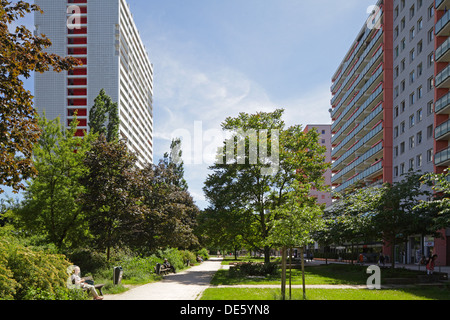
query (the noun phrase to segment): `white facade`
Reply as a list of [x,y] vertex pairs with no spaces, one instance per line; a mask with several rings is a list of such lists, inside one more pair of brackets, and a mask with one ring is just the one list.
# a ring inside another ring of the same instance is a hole
[[120,131],[120,139],[126,139],[130,150],[137,153],[140,166],[153,162],[153,68],[134,22],[128,5],[125,0],[35,0],[36,4],[43,10],[44,14],[35,13],[36,32],[47,36],[52,42],[52,47],[47,50],[61,56],[72,56],[82,60],[83,65],[71,72],[35,74],[35,105],[41,113],[45,111],[47,117],[51,119],[59,116],[62,122],[68,125],[73,117],[73,112],[78,109],[79,135],[82,135],[82,130],[88,130],[88,117],[90,108],[94,105],[94,101],[102,88],[119,105]]

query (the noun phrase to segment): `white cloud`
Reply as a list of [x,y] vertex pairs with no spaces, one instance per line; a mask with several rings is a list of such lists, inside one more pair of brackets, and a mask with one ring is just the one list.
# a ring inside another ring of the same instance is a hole
[[[157,71],[155,77],[155,108],[158,114],[155,118],[155,148],[158,155],[168,151],[171,139],[175,136],[184,135],[183,148],[183,158],[185,162],[185,176],[190,188],[190,192],[200,207],[207,206],[202,189],[208,173],[208,167],[216,149],[222,144],[220,123],[230,116],[236,116],[241,112],[254,113],[260,111],[272,111],[278,108],[285,108],[284,118],[287,125],[329,123],[329,115],[328,111],[330,102],[329,84],[325,84],[312,91],[306,92],[293,99],[282,101],[273,101],[262,87],[237,70],[224,66],[214,66],[207,68],[202,68],[188,63],[172,54],[165,54],[163,59],[158,62]],[[203,135],[198,142],[200,130]],[[155,161],[159,160],[155,154]]]

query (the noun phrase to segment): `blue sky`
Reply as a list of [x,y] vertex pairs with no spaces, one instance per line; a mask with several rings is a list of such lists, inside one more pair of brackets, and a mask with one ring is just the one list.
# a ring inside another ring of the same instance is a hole
[[[331,78],[368,17],[367,10],[376,0],[239,0],[128,0],[133,16],[154,67],[154,157],[155,164],[168,150],[171,138],[179,132],[186,133],[183,143],[185,151],[185,173],[190,191],[200,208],[204,208],[207,204],[204,200],[202,187],[208,173],[208,162],[196,164],[188,157],[195,151],[200,141],[194,139],[194,128],[201,126],[203,134],[203,146],[214,146],[214,132],[220,129],[220,124],[227,116],[235,116],[240,112],[272,111],[277,108],[286,108],[285,118],[286,124],[324,124],[331,123],[329,116]],[[28,81],[26,87],[32,90],[32,82]],[[32,24],[31,17],[26,19],[26,25]]]

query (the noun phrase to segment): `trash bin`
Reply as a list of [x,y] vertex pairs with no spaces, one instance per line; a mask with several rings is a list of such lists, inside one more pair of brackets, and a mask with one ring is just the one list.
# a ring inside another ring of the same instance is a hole
[[120,267],[114,267],[113,277],[113,281],[114,285],[119,285],[121,282],[123,274],[123,268],[119,266]]

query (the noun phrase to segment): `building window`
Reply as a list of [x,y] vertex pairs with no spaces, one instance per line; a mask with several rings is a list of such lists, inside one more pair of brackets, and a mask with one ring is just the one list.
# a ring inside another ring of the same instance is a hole
[[423,27],[423,22],[422,18],[418,20],[417,25],[418,31],[420,31]]
[[400,145],[400,154],[403,154],[405,151],[405,142],[402,142]]
[[417,76],[419,77],[421,76],[423,72],[423,67],[421,62],[417,67]]
[[399,130],[397,129],[399,129],[397,125],[394,129],[394,138],[397,138],[399,134]]
[[429,116],[433,114],[434,106],[433,108],[434,103],[435,102],[431,101],[427,104],[427,116]]
[[394,157],[398,157],[399,153],[399,149],[397,145],[394,149]]
[[434,158],[434,149],[429,149],[427,152],[427,161],[428,163],[433,162]]
[[412,49],[410,52],[410,62],[414,61],[415,57],[415,49]]
[[409,126],[410,128],[414,126],[415,124],[415,116],[414,114],[410,116],[409,119]]
[[430,67],[434,66],[434,52],[433,52],[429,54],[428,57],[428,67]]
[[405,131],[405,122],[403,122],[405,121],[401,122],[400,127],[400,134],[403,134]]
[[394,166],[394,176],[397,177],[399,176],[399,169],[397,165],[395,168]]
[[413,149],[415,146],[415,138],[416,137],[412,136],[409,138],[409,149]]
[[428,43],[432,43],[434,39],[434,28],[433,28],[429,30],[428,35]]
[[427,127],[427,139],[433,138],[433,125],[431,125]]
[[410,29],[410,41],[412,41],[414,39],[415,35],[415,27],[414,27]]
[[417,133],[416,137],[417,139],[416,138],[417,142],[417,145],[420,145],[422,142],[422,131],[421,131]]
[[423,119],[423,113],[422,109],[419,109],[417,112],[417,123],[421,122]]
[[431,19],[434,15],[434,4],[428,8],[428,18]]
[[409,170],[413,170],[414,168],[414,158],[410,159],[409,160]]
[[422,165],[422,156],[421,154],[417,156],[416,157],[416,167],[421,167]]
[[434,89],[434,78],[432,77],[430,78],[429,78],[427,82],[428,86],[428,91],[430,91]]
[[410,94],[410,105],[413,105],[415,102],[415,93],[411,93],[413,94]]
[[402,176],[405,172],[405,165],[403,162],[400,166],[400,173]]

